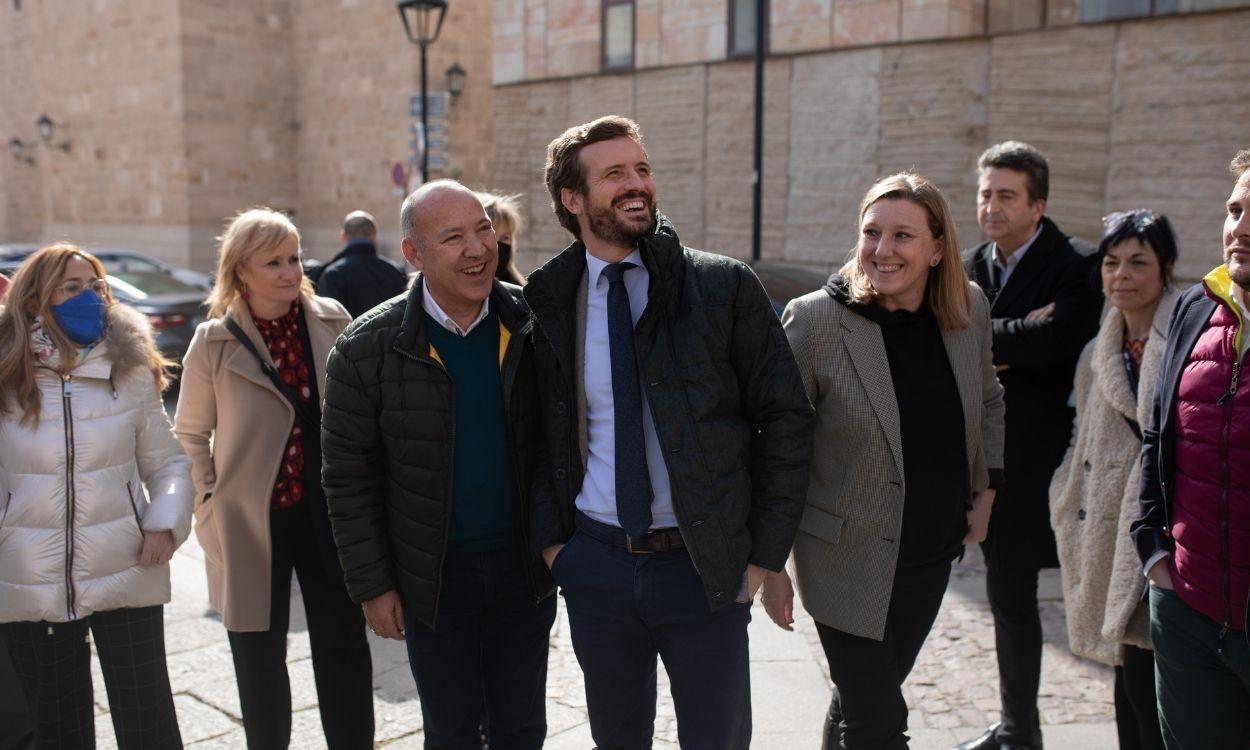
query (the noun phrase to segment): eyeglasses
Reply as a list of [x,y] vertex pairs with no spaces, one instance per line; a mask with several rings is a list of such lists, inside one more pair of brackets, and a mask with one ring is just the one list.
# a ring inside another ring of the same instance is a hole
[[68,298],[76,297],[84,291],[90,289],[100,295],[105,297],[108,287],[107,283],[104,279],[96,278],[87,283],[77,279],[70,280],[53,289],[53,293],[58,293]]
[[1108,229],[1123,224],[1130,225],[1138,231],[1144,230],[1155,222],[1160,217],[1155,212],[1145,209],[1114,212],[1102,217],[1104,228]]

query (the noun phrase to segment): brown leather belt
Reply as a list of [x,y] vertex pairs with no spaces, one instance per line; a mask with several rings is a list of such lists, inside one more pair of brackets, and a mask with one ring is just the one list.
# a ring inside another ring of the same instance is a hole
[[639,540],[631,540],[623,529],[597,521],[578,511],[576,515],[576,528],[588,536],[605,544],[623,549],[633,554],[646,554],[684,549],[685,545],[678,528],[674,527],[648,530]]

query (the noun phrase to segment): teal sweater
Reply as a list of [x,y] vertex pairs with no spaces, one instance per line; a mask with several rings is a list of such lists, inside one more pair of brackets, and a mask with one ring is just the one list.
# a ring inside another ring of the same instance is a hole
[[431,345],[453,382],[455,421],[451,524],[447,548],[453,552],[483,552],[499,550],[519,542],[519,510],[509,452],[500,367],[500,328],[494,309],[466,336],[460,336],[445,329],[427,314],[425,323]]

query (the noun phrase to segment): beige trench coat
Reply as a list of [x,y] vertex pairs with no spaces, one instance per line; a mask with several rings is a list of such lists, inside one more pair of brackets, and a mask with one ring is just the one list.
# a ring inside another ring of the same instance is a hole
[[[210,603],[222,615],[226,629],[237,632],[263,631],[269,628],[271,576],[270,508],[272,491],[295,416],[294,409],[261,370],[253,355],[235,339],[220,318],[200,324],[186,353],[174,429],[192,461],[196,496],[194,508],[195,531],[205,555]],[[352,318],[337,301],[313,296],[303,300],[319,395],[324,396],[326,358],[335,341]],[[226,312],[248,335],[258,351],[269,360],[267,349],[243,301],[237,299]]]

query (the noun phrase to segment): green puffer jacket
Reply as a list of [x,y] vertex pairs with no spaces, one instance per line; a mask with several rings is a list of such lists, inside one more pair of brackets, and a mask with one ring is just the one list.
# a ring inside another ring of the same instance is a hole
[[[374,309],[347,328],[328,357],[323,424],[323,480],[331,522],[349,596],[358,604],[396,588],[407,613],[433,628],[451,513],[456,393],[443,365],[431,357],[422,301],[424,285],[420,277],[409,292]],[[531,484],[540,422],[528,314],[517,286],[495,281],[490,303],[509,334],[501,367],[511,457],[517,488],[520,526],[525,537],[526,490]],[[534,602],[552,593],[554,586],[541,560],[525,553]]]
[[[788,557],[804,507],[815,420],[786,337],[758,279],[746,265],[731,258],[684,248],[668,220],[660,215],[656,233],[639,242],[643,262],[650,275],[649,299],[635,330],[635,344],[646,393],[666,463],[679,527],[713,610],[733,602],[748,562],[779,571]],[[575,503],[585,473],[581,441],[585,414],[579,414],[574,359],[578,289],[586,272],[585,247],[579,240],[531,275],[523,293],[535,319],[533,337],[543,410],[543,454],[536,469],[531,508],[530,538],[536,552],[572,537]]]

